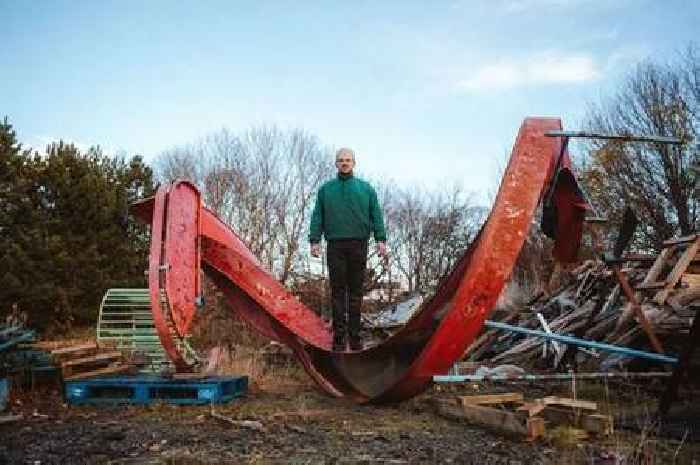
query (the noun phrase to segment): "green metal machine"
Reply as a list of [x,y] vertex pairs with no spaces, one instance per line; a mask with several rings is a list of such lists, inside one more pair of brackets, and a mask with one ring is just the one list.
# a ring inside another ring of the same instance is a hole
[[[97,341],[99,345],[112,346],[118,349],[128,351],[145,358],[141,372],[154,373],[174,370],[174,366],[168,359],[162,346],[154,324],[151,310],[149,290],[145,289],[110,289],[105,293],[100,308],[97,329]],[[181,352],[187,354],[194,359],[195,355],[191,347],[183,339]]]

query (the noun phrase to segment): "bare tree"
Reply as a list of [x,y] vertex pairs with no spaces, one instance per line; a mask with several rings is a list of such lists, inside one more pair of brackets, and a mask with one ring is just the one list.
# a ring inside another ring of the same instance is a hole
[[289,280],[293,269],[300,261],[300,244],[307,225],[314,195],[323,180],[328,177],[332,168],[330,150],[322,145],[316,137],[301,129],[284,131],[274,126],[258,126],[238,136],[225,129],[209,136],[195,144],[166,151],[157,159],[161,179],[189,178],[202,190],[206,205],[231,226],[256,256],[284,282]]
[[389,240],[394,256],[394,265],[411,291],[433,288],[438,282],[451,268],[474,238],[485,218],[485,212],[483,208],[475,206],[470,196],[466,195],[459,186],[455,186],[439,191],[427,192],[414,186],[398,191],[394,200],[388,205],[387,215],[390,232]]
[[[686,61],[686,68],[675,65],[641,64],[627,79],[616,96],[592,108],[587,123],[589,129],[598,132],[621,134],[674,136],[684,143],[679,146],[656,144],[605,142],[592,142],[589,146],[590,152],[581,171],[581,176],[595,204],[611,219],[611,231],[616,230],[625,206],[632,206],[646,223],[635,243],[639,248],[658,249],[663,241],[676,234],[686,235],[696,230],[698,221],[697,211],[698,201],[693,194],[693,180],[689,168],[697,154],[694,149],[697,139],[698,119],[692,108],[698,108],[697,94],[690,85],[697,82],[697,61]],[[694,64],[695,74],[691,73]]]

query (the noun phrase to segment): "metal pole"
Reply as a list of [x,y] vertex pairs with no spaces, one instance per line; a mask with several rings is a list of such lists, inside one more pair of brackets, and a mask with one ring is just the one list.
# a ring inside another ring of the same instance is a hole
[[678,145],[682,143],[680,139],[674,137],[654,136],[617,135],[611,134],[605,134],[581,131],[573,131],[554,130],[545,132],[545,136],[552,137],[581,138],[593,139],[616,140],[623,142],[642,142]]
[[484,325],[491,328],[524,334],[549,340],[553,340],[567,344],[596,349],[619,354],[665,363],[675,364],[678,362],[677,358],[672,357],[619,346],[592,341],[580,339],[570,336],[558,334],[548,334],[541,331],[528,329],[493,321],[487,320]]
[[548,374],[540,374],[510,376],[500,375],[494,376],[472,375],[445,375],[433,376],[433,381],[439,383],[465,382],[466,381],[472,382],[485,381],[534,381],[557,380],[567,381],[573,379],[597,379],[620,378],[658,378],[671,377],[672,372],[640,372],[626,373],[604,372],[602,373],[570,373]]

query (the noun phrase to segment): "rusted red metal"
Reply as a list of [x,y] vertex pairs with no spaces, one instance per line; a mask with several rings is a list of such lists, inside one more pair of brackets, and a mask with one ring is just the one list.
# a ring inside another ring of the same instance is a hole
[[161,292],[163,285],[163,275],[168,273],[168,267],[163,258],[163,243],[164,225],[167,197],[167,187],[163,186],[158,190],[152,203],[151,218],[151,242],[149,260],[148,280],[152,314],[155,327],[162,345],[166,353],[173,362],[177,369],[188,372],[189,366],[177,346],[169,316],[164,308]]
[[171,317],[178,335],[182,336],[186,335],[188,331],[196,312],[195,299],[201,295],[200,273],[201,259],[200,255],[201,227],[201,206],[200,193],[194,185],[185,181],[179,181],[170,186],[168,193],[168,206],[165,221],[167,229],[164,240],[164,256],[168,266],[165,276],[165,287],[170,307]]
[[[331,329],[313,311],[302,304],[265,270],[236,234],[207,209],[199,209],[201,256],[205,272],[211,276],[232,304],[232,308],[262,333],[291,347],[313,379],[330,394],[347,397],[359,402],[388,402],[406,399],[422,391],[431,381],[433,375],[446,373],[480,331],[511,273],[526,237],[538,204],[552,179],[562,140],[544,136],[546,131],[561,129],[561,121],[553,118],[528,118],[522,125],[490,216],[476,239],[435,294],[401,330],[380,345],[358,352],[337,354],[330,351]],[[580,239],[584,202],[574,185],[560,184],[559,175],[553,197],[557,208],[557,245],[561,258],[568,260],[574,258]],[[163,223],[160,198],[171,195],[172,188],[161,186],[154,202],[140,202],[133,211],[139,218],[153,222],[153,234],[159,235],[158,225]],[[196,207],[191,200],[196,189],[189,183],[179,183],[177,188],[191,192],[168,197],[167,214],[174,210],[183,221],[198,216],[185,211]],[[191,276],[191,270],[182,270],[182,274],[171,269],[168,275],[182,302],[193,301],[192,285],[179,283],[178,276]],[[179,236],[191,244],[193,227],[184,226],[186,232]],[[178,268],[192,266],[190,261],[177,261]],[[152,246],[151,260],[163,260],[154,251]],[[175,236],[183,228],[175,226]]]

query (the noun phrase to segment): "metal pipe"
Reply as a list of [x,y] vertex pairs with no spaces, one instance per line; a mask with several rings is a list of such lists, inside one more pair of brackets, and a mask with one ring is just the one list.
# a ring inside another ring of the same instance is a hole
[[618,135],[596,133],[581,131],[572,131],[553,130],[545,132],[545,136],[552,137],[583,138],[594,139],[617,140],[625,142],[646,142],[666,144],[673,144],[678,145],[682,143],[680,139],[675,137],[653,136]]
[[663,363],[677,364],[677,358],[664,355],[647,352],[635,349],[592,341],[580,339],[570,336],[558,334],[548,334],[544,332],[510,325],[489,320],[486,320],[485,325],[490,328],[497,329],[524,334],[545,339],[553,340],[567,344],[596,349],[628,356],[646,359]]
[[650,372],[628,373],[619,373],[612,372],[608,373],[573,373],[541,374],[509,376],[499,375],[495,376],[471,375],[445,375],[433,376],[433,381],[439,383],[447,383],[468,381],[473,382],[488,380],[489,381],[533,381],[556,380],[587,379],[629,378],[663,378],[672,376],[672,372]]

